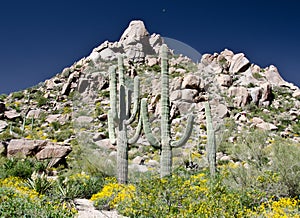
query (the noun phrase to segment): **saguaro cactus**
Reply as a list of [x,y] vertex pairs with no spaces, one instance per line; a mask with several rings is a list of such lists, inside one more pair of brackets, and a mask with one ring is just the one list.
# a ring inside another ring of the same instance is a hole
[[208,102],[205,102],[205,110],[206,120],[207,138],[207,144],[206,148],[207,154],[208,163],[209,163],[210,174],[212,178],[215,176],[216,170],[216,149],[215,132],[213,126],[211,114],[210,106]]
[[161,149],[160,172],[161,177],[167,176],[171,174],[172,166],[172,148],[180,147],[184,145],[187,141],[191,134],[192,130],[193,120],[193,116],[189,114],[186,131],[183,136],[180,140],[176,142],[171,140],[170,127],[170,111],[169,88],[169,82],[168,61],[167,52],[168,54],[168,49],[166,45],[162,45],[160,50],[161,60],[161,122],[161,142],[152,134],[151,130],[148,116],[147,103],[147,99],[142,99],[141,108],[141,112],[143,123],[143,128],[146,136],[149,142],[153,147]]
[[[130,113],[131,105],[131,91],[125,85],[124,76],[123,57],[119,55],[118,60],[119,86],[119,98],[117,95],[117,91],[116,66],[109,67],[110,83],[110,109],[108,113],[108,120],[109,136],[110,140],[113,145],[117,145],[117,177],[119,183],[127,183],[128,177],[128,145],[136,143],[140,135],[142,127],[142,122],[140,118],[135,133],[133,137],[129,139],[127,135],[127,126],[134,122],[138,118],[139,110],[139,78],[137,77],[134,78],[134,100],[133,111],[134,112]],[[116,102],[119,101],[119,104]]]

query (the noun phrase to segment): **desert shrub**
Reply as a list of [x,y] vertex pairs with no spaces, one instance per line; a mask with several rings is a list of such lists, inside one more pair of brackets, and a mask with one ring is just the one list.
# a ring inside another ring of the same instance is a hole
[[264,131],[256,129],[250,132],[246,131],[245,131],[238,135],[235,145],[233,143],[231,149],[229,149],[229,152],[231,156],[234,160],[237,160],[243,162],[243,161],[250,165],[253,165],[253,167],[259,170],[263,168],[268,162],[268,157],[269,151],[267,145],[268,133]]
[[5,141],[13,138],[13,137],[10,133],[9,129],[6,129],[4,132],[0,133],[0,139],[1,141]]
[[34,164],[33,160],[29,159],[23,159],[13,158],[9,158],[4,161],[3,165],[0,166],[0,178],[6,178],[12,176],[19,177],[25,179],[30,178],[30,177],[34,170]]
[[261,73],[256,72],[252,74],[254,78],[259,80],[260,79],[264,77],[260,74]]
[[1,217],[73,217],[77,212],[74,207],[67,208],[66,204],[54,201],[50,198],[46,196],[40,195],[34,190],[29,188],[22,179],[15,177],[9,177],[5,179],[0,179],[0,211]]
[[293,132],[295,136],[300,136],[300,120],[295,121],[292,125],[292,127],[291,127]]
[[0,94],[0,100],[4,101],[7,97],[7,94]]
[[269,198],[273,196],[282,197],[295,197],[300,195],[300,185],[298,181],[300,181],[300,164],[299,160],[300,150],[299,144],[292,142],[287,139],[277,138],[270,140],[266,131],[264,132],[257,130],[238,137],[236,144],[232,144],[229,150],[231,151],[230,155],[236,163],[229,163],[219,168],[225,176],[224,180],[227,185],[242,192],[244,190],[251,190],[255,192],[265,193],[261,197]]
[[31,176],[31,178],[28,178],[26,182],[25,183],[26,185],[35,191],[40,194],[45,194],[50,191],[52,185],[52,181],[48,179],[45,173],[38,173],[34,172]]
[[76,140],[71,140],[72,151],[67,158],[68,164],[71,168],[77,172],[85,172],[89,175],[93,176],[94,175],[103,175],[104,177],[115,176],[116,156],[110,156],[110,151],[108,150],[99,148],[92,140],[92,138],[90,134],[86,132],[82,132],[78,134]]
[[[272,154],[273,154],[271,158],[272,162],[271,168],[280,175],[279,181],[281,185],[281,190],[278,194],[286,196],[293,197],[300,196],[300,163],[299,159],[300,155],[300,147],[297,143],[287,140],[288,139],[277,138],[272,146]],[[284,192],[286,189],[286,193]]]
[[54,196],[58,199],[73,200],[71,199],[78,198],[89,198],[103,187],[103,183],[104,179],[102,176],[103,175],[91,176],[83,172],[80,173],[79,173],[68,175],[60,176],[58,180],[56,180],[53,184],[53,189],[52,196]]
[[32,158],[27,158],[23,159],[17,158],[10,158],[2,157],[0,161],[0,178],[7,178],[13,176],[13,177],[17,177],[27,180],[25,179],[31,178],[31,176],[33,172],[37,172],[41,173],[46,171],[47,163],[49,162],[45,161],[37,161],[36,159]]
[[92,196],[91,199],[96,207],[101,210],[105,209],[108,210],[113,209],[122,201],[124,201],[132,195],[135,190],[135,186],[131,185],[118,184],[116,179],[114,178],[106,178],[105,180],[105,184],[102,189],[102,190]]
[[151,67],[148,67],[148,71],[149,70],[156,72],[160,72],[161,70],[161,69],[160,65],[156,64]]
[[120,214],[130,217],[299,217],[299,200],[291,198],[273,198],[275,197],[266,198],[263,193],[249,189],[241,192],[239,189],[235,189],[227,185],[223,181],[225,175],[220,174],[213,180],[209,179],[207,170],[194,173],[181,169],[175,172],[172,176],[161,179],[155,176],[139,178],[134,184],[124,185],[117,184],[114,180],[107,183],[99,193],[93,195],[92,199],[99,208],[104,209],[109,209],[116,208]]
[[56,131],[58,131],[59,130],[61,126],[60,122],[56,121],[54,121],[50,123],[50,126]]
[[[229,137],[235,136],[234,135],[235,130],[236,132],[237,125],[233,119],[228,118],[226,119],[225,119],[223,127],[222,127],[220,132],[217,136],[217,150],[224,153],[228,154],[230,151],[231,153],[232,143],[228,141]],[[199,127],[206,130],[206,126],[203,125],[203,127]]]
[[40,107],[46,105],[47,105],[47,104],[49,100],[46,98],[42,96],[40,96],[36,99],[37,101],[37,106]]
[[68,129],[59,131],[55,134],[55,138],[58,142],[62,142],[68,139],[72,136],[73,132],[72,130]]
[[19,92],[13,92],[11,97],[14,99],[21,99],[25,96],[24,95],[22,91],[17,91]]
[[253,200],[247,196],[240,196],[239,193],[224,186],[221,179],[217,179],[213,182],[206,176],[209,174],[205,171],[192,174],[180,171],[172,176],[161,179],[157,177],[153,177],[150,179],[142,180],[135,184],[135,191],[129,195],[117,204],[117,208],[120,213],[126,216],[133,217],[234,217],[239,216],[241,217],[246,214],[248,202]]
[[273,89],[273,93],[276,99],[278,98],[282,98],[291,97],[292,95],[292,94],[291,90],[285,87],[276,86],[271,89]]
[[300,200],[295,199],[291,198],[281,198],[279,199],[269,199],[263,203],[254,211],[250,211],[247,215],[247,217],[285,217],[298,218],[300,215],[299,210],[300,204]]
[[63,109],[62,115],[63,114],[68,114],[72,113],[72,108],[69,106],[65,106]]
[[105,113],[104,109],[103,111],[103,105],[102,107],[101,102],[97,102],[95,106],[95,112],[94,116],[97,117]]
[[241,196],[245,196],[252,195],[252,201],[247,203],[252,207],[258,206],[262,199],[269,198],[278,194],[278,190],[280,190],[279,176],[278,173],[269,170],[263,169],[265,170],[257,170],[253,165],[251,166],[245,163],[240,164],[236,164],[229,162],[229,163],[222,165],[219,169],[223,179],[224,184],[228,187],[240,193]]
[[249,132],[243,132],[238,135],[235,143],[228,143],[227,151],[235,162],[226,164],[219,168],[224,179],[224,183],[228,186],[242,193],[248,192],[261,194],[257,196],[255,204],[265,197],[270,197],[277,194],[280,189],[279,177],[278,173],[270,168],[270,159],[271,149],[267,143],[268,139],[268,133],[260,130],[253,130]]
[[101,90],[101,92],[100,90],[98,95],[99,97],[103,97],[107,98],[111,95],[110,94],[109,90]]

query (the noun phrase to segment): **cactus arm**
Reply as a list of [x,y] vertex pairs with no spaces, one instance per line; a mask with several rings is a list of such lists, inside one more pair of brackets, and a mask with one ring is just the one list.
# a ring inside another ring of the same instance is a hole
[[109,138],[112,145],[116,145],[116,138],[115,129],[113,116],[111,108],[108,112],[108,126]]
[[126,120],[129,119],[129,118],[131,114],[131,110],[130,112],[131,108],[131,103],[132,91],[126,87],[125,88],[126,102],[125,101],[126,107]]
[[146,100],[145,98],[141,100],[141,116],[143,129],[145,133],[145,135],[149,143],[155,148],[159,148],[161,147],[160,143],[157,138],[153,136],[150,126],[149,117],[148,118],[147,102],[147,98]]
[[111,66],[110,68],[109,66],[109,84],[110,98],[110,102],[111,114],[113,115],[113,119],[116,120],[117,120],[117,114],[118,116],[117,107],[117,89],[116,72],[116,68],[115,66]]
[[126,91],[124,86],[122,85],[120,85],[119,96],[120,96],[119,101],[119,130],[122,130],[124,126],[123,121],[127,120],[126,119],[126,110],[127,112],[126,107],[127,107],[125,98],[126,96]]
[[140,87],[139,78],[137,75],[134,79],[134,102],[133,111],[130,117],[126,122],[126,125],[128,125],[132,123],[134,121],[137,114],[139,110],[139,95],[140,89],[139,91]]
[[124,85],[125,86],[124,72],[123,57],[124,56],[120,55],[118,57],[118,67],[119,79],[119,83],[120,85]]
[[213,124],[212,122],[210,106],[208,102],[206,102],[205,105],[205,111],[207,127],[207,157],[209,165],[210,173],[212,177],[214,177],[216,172],[216,145],[215,136],[215,132],[213,128]]
[[135,133],[133,137],[129,139],[128,140],[128,144],[131,145],[136,143],[140,136],[142,128],[142,119],[140,115],[138,125]]
[[173,148],[177,148],[183,146],[188,140],[192,132],[193,127],[193,123],[194,117],[193,115],[189,115],[188,118],[187,122],[187,126],[185,130],[185,132],[181,138],[180,140],[175,142],[175,141],[171,143],[171,147]]

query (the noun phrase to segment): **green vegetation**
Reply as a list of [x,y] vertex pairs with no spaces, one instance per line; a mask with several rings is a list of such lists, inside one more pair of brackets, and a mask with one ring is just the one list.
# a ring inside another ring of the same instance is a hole
[[0,215],[6,217],[74,217],[77,211],[73,202],[74,198],[89,198],[103,187],[104,180],[103,176],[100,174],[89,175],[82,172],[78,173],[74,171],[66,173],[61,172],[57,179],[52,179],[45,174],[47,170],[46,163],[31,159],[11,159],[1,158],[0,177]]
[[[247,189],[240,190],[229,185],[224,181],[228,176],[228,171],[232,166],[229,164],[223,166],[219,169],[220,173],[213,181],[209,179],[207,170],[197,171],[187,171],[183,168],[179,168],[169,177],[160,178],[156,176],[138,178],[127,185],[118,184],[116,180],[112,179],[107,179],[102,190],[92,196],[91,200],[94,201],[95,206],[100,209],[111,209],[116,208],[120,214],[130,217],[280,217],[284,216],[289,217],[299,217],[299,210],[300,200],[289,197],[281,197],[277,199],[267,196],[266,192],[255,190],[255,188],[247,187]],[[269,180],[263,180],[263,176],[258,178],[267,186]]]
[[264,77],[260,74],[261,73],[256,72],[252,74],[254,75],[253,76],[254,78],[259,80],[260,79]]
[[153,71],[157,73],[159,73],[161,70],[161,68],[159,64],[156,64],[151,67],[148,67],[149,72],[150,71]]
[[23,180],[13,177],[6,179],[0,179],[0,213],[2,217],[73,217],[77,212],[75,208],[69,207],[64,203],[58,201],[54,201],[49,197],[40,195],[32,189],[28,189]]
[[292,93],[288,88],[284,87],[279,87],[277,86],[273,88],[273,92],[275,96],[274,96],[276,99],[281,98],[291,97],[292,95]]
[[7,94],[0,94],[0,100],[3,101],[7,98]]
[[0,133],[0,140],[4,141],[14,138],[10,133],[9,129],[4,130],[6,131]]
[[95,106],[95,115],[93,116],[97,117],[105,113],[105,111],[104,111],[102,106],[101,103],[102,102],[97,102]]
[[[0,96],[0,101],[4,101],[8,110],[14,109],[22,115],[16,119],[10,119],[0,114],[8,125],[0,134],[0,140],[8,142],[14,138],[39,139],[71,143],[72,151],[66,158],[67,165],[49,168],[48,163],[31,158],[0,158],[0,217],[75,217],[77,212],[74,203],[74,198],[90,198],[98,209],[116,209],[118,213],[130,217],[295,217],[300,218],[300,145],[288,138],[300,137],[299,103],[292,97],[293,91],[286,87],[272,87],[271,106],[262,106],[251,103],[242,108],[234,106],[233,99],[224,94],[231,117],[224,119],[223,127],[214,129],[212,119],[214,115],[210,113],[208,104],[205,109],[207,124],[202,123],[193,131],[200,131],[188,140],[191,123],[179,144],[170,142],[172,138],[179,139],[179,134],[188,121],[179,121],[170,132],[171,123],[167,116],[170,112],[168,95],[160,96],[163,103],[161,109],[162,124],[152,113],[148,113],[147,103],[151,97],[151,91],[147,86],[142,95],[142,110],[135,108],[140,106],[138,98],[138,81],[125,76],[124,60],[119,59],[117,68],[110,68],[111,77],[110,90],[99,90],[96,102],[87,103],[79,100],[78,94],[75,90],[67,97],[57,95],[60,86],[47,90],[47,94],[35,88]],[[160,76],[159,72],[163,72],[163,92],[168,94],[168,80],[183,75],[180,71],[167,75],[168,69],[163,56],[161,66],[157,64],[151,67],[136,64],[136,69],[139,73],[141,81],[149,86],[154,85]],[[269,123],[275,124],[279,129],[271,132],[255,129],[253,117],[258,117]],[[112,147],[94,142],[96,133],[100,132],[118,143],[117,152],[112,151]],[[137,156],[142,157],[149,171],[143,173],[128,169],[128,165]],[[145,134],[155,148],[134,143],[140,133],[142,121],[144,126]],[[86,115],[93,118],[92,122],[79,127],[70,120],[75,111],[74,119]],[[197,71],[197,65],[187,62],[171,66],[191,72]],[[106,71],[111,62],[98,67],[91,62],[89,72]],[[33,118],[26,118],[28,111],[41,108],[40,116]],[[237,122],[234,116],[245,110],[247,122]],[[109,125],[98,118],[106,113],[107,106],[110,106]],[[135,104],[129,108],[128,93],[129,89],[134,91]],[[50,123],[45,120],[50,113],[59,115],[55,121]],[[264,78],[263,70],[252,75],[257,79]],[[198,140],[196,147],[189,147],[193,140]],[[130,134],[139,129],[131,140],[126,134]],[[185,149],[177,148],[187,141],[188,145]],[[77,110],[75,103],[79,103],[83,110]],[[187,163],[193,163],[196,168],[188,168]],[[74,67],[81,71],[82,66],[77,63]],[[252,88],[258,85],[250,83],[246,88]],[[119,68],[119,88],[116,81],[118,72]],[[156,161],[161,163],[160,173]],[[155,120],[150,128],[148,121]],[[225,65],[225,58],[218,63]],[[130,108],[135,112],[129,117]],[[115,125],[118,120],[124,125]],[[66,72],[65,78],[72,72]],[[153,138],[160,133],[161,137]],[[235,81],[240,77],[236,74]],[[110,102],[105,101],[110,96]],[[90,109],[90,104],[96,107]],[[133,118],[138,118],[132,123]],[[130,122],[130,128],[126,129]]]
[[19,92],[13,92],[11,96],[13,98],[11,99],[15,99],[19,100],[23,98],[24,98],[24,93],[21,91],[17,91]]
[[37,106],[40,107],[46,105],[48,103],[48,99],[42,96],[40,96],[37,100]]
[[110,92],[107,90],[103,90],[99,91],[99,97],[103,97],[108,98],[110,96]]

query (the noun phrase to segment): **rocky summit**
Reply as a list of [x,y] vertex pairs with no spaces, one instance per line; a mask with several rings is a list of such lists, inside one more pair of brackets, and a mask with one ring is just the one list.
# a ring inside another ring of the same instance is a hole
[[[108,140],[107,113],[110,107],[109,94],[109,67],[117,64],[117,56],[123,54],[125,63],[126,81],[129,87],[133,87],[133,78],[139,75],[141,86],[141,96],[148,98],[151,124],[154,133],[160,133],[158,122],[160,118],[160,64],[159,50],[164,41],[160,34],[150,34],[142,21],[131,21],[118,42],[105,41],[91,52],[89,56],[83,58],[53,77],[33,87],[7,95],[1,95],[0,106],[0,150],[3,156],[34,156],[38,159],[49,159],[52,167],[63,163],[66,164],[68,158],[73,159],[86,157],[93,164],[104,164],[109,167],[115,165],[116,147]],[[193,131],[190,139],[183,148],[173,150],[174,164],[182,164],[184,160],[189,159],[192,151],[197,150],[200,154],[205,152],[206,138],[204,102],[210,102],[213,124],[216,130],[217,143],[220,147],[223,142],[235,143],[236,134],[256,129],[267,131],[271,140],[275,137],[284,137],[300,143],[300,89],[291,83],[284,81],[274,65],[264,68],[252,63],[243,53],[235,54],[227,49],[218,53],[210,54],[204,54],[199,62],[195,63],[189,58],[182,55],[175,55],[170,48],[169,53],[170,98],[172,133],[173,138],[178,138],[182,135],[188,114],[193,113],[196,117]],[[129,149],[130,166],[128,170],[143,172],[159,167],[158,151],[152,149],[143,134],[135,145]],[[234,123],[235,133],[229,137],[225,138],[223,133],[227,131],[229,123]],[[232,158],[220,149],[217,154],[217,158],[223,160]],[[134,125],[129,130],[129,134],[135,129]]]

